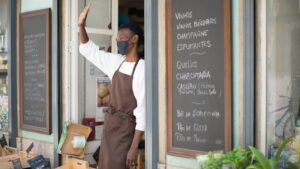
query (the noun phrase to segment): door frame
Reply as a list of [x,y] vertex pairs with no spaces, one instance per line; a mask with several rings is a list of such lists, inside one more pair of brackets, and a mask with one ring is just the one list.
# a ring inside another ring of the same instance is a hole
[[17,0],[8,0],[8,31],[9,29],[8,37],[9,35],[8,42],[8,75],[8,83],[9,87],[8,88],[9,110],[8,116],[9,122],[9,146],[15,147],[17,146],[16,139],[18,136],[18,122],[18,109],[18,102],[17,96],[18,98],[17,87],[17,8]]
[[267,13],[266,9],[267,5],[266,1],[262,0],[256,0],[256,5],[255,3],[256,11],[256,59],[256,87],[255,91],[256,95],[255,97],[256,109],[256,122],[255,126],[257,130],[256,131],[256,145],[260,151],[265,155],[267,151],[266,140],[266,131],[267,123],[266,125],[267,115],[267,59],[267,28]]
[[145,37],[145,53],[146,73],[145,78],[146,76],[146,117],[145,146],[145,164],[147,169],[152,169],[157,168],[159,154],[158,137],[159,120],[158,111],[158,37],[159,39],[158,32],[158,0],[145,0],[144,5],[145,31],[144,29]]
[[[146,168],[148,169],[157,168],[158,160],[158,56],[158,0],[144,0],[145,36],[145,50],[146,78],[146,99],[146,112],[145,153]],[[80,104],[78,98],[79,94],[78,93],[79,86],[78,85],[78,35],[77,18],[72,16],[78,16],[78,1],[67,0],[64,9],[66,10],[64,16],[66,23],[63,27],[64,32],[63,43],[64,43],[63,52],[66,63],[64,63],[65,68],[63,77],[66,82],[63,86],[65,92],[63,93],[65,106],[64,109],[63,121],[70,121],[79,122],[80,117],[79,117],[78,113],[80,109]],[[118,1],[112,1],[112,26],[113,36],[117,34],[118,29],[117,25],[118,21]],[[108,31],[91,29],[87,28],[87,33],[111,33]],[[114,44],[112,49],[115,53],[117,51],[116,44]],[[113,39],[111,43],[116,43]]]

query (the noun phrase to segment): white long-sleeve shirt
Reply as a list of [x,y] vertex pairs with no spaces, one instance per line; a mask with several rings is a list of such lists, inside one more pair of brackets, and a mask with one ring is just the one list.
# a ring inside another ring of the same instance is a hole
[[[100,50],[98,46],[91,41],[88,42],[79,46],[79,50],[82,55],[88,60],[105,73],[112,80],[113,75],[125,58],[125,56],[118,54],[110,53]],[[133,111],[133,113],[136,118],[136,125],[135,130],[145,131],[145,110],[146,112],[145,105],[145,62],[141,59],[137,65],[133,78],[132,86],[133,92],[137,102],[137,107]],[[125,61],[120,68],[119,71],[125,74],[131,75],[135,64],[135,62],[129,62]]]

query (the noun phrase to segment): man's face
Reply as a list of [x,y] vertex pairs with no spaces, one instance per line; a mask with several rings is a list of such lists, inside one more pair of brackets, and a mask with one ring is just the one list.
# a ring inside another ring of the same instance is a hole
[[120,41],[125,41],[129,40],[130,41],[133,35],[133,34],[129,29],[125,28],[120,30],[119,30],[117,35],[117,39],[115,40]]
[[119,53],[123,54],[123,55],[128,53],[132,50],[134,49],[135,45],[137,45],[138,39],[138,35],[135,35],[130,29],[126,28],[119,30],[117,36],[116,40],[118,43],[118,47]]

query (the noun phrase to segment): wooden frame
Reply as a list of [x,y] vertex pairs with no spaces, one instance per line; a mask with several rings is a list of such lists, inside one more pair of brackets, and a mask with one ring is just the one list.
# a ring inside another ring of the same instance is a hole
[[[197,155],[201,154],[205,154],[207,152],[200,151],[196,151],[180,148],[174,147],[172,137],[173,130],[172,128],[173,124],[172,118],[173,110],[173,76],[172,78],[173,72],[173,54],[172,47],[173,43],[172,30],[172,0],[166,0],[166,42],[167,50],[166,48],[167,64],[167,150],[168,154],[172,154],[178,156],[194,158]],[[231,48],[231,0],[224,0],[224,70],[224,80],[225,78],[224,87],[224,104],[225,120],[224,118],[225,125],[224,129],[225,139],[224,151],[231,151],[232,142],[231,144],[232,136],[232,95],[232,81]]]
[[[19,78],[20,82],[19,84],[20,106],[20,127],[25,130],[42,133],[45,134],[51,134],[51,122],[52,124],[51,115],[51,80],[51,10],[50,8],[48,9],[44,9],[36,11],[28,12],[20,14],[20,45],[19,71]],[[43,24],[45,24],[45,53],[40,57],[45,57],[45,79],[46,79],[44,88],[45,88],[44,95],[45,93],[45,114],[46,122],[45,127],[36,126],[24,123],[23,114],[24,116],[24,92],[23,87],[24,79],[24,73],[23,69],[24,65],[23,60],[24,62],[24,54],[23,56],[24,48],[24,44],[23,23],[25,18],[35,17],[36,16],[45,16],[46,20]]]

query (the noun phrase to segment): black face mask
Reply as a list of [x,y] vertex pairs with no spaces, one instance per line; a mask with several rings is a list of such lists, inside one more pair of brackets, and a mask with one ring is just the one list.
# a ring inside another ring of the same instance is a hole
[[123,55],[125,55],[128,49],[129,45],[129,40],[125,40],[127,41],[117,41],[117,45],[119,53]]

